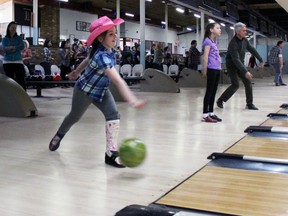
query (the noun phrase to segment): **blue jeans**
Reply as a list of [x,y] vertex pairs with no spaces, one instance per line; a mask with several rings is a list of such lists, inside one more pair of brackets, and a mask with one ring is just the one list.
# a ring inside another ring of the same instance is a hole
[[78,122],[90,105],[91,103],[97,107],[104,115],[105,116],[105,120],[108,121],[119,119],[120,117],[114,98],[111,93],[109,89],[108,89],[103,98],[102,102],[98,102],[93,100],[90,96],[86,95],[85,93],[78,89],[78,88],[75,84],[72,100],[72,105],[70,113],[64,118],[64,120],[61,125],[57,132],[59,134],[65,135],[76,122]]
[[274,63],[276,64],[272,64],[272,65],[275,70],[275,76],[274,80],[275,84],[281,84],[279,85],[283,84],[282,75],[282,71],[280,69],[280,64],[278,63]]

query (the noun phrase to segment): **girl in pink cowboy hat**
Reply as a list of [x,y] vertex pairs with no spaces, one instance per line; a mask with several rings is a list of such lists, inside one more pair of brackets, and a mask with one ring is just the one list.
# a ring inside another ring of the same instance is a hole
[[57,150],[63,137],[76,122],[80,119],[91,103],[93,103],[104,114],[106,122],[106,144],[105,163],[115,167],[121,168],[125,167],[119,159],[119,155],[117,149],[117,141],[119,128],[120,118],[114,99],[109,89],[110,80],[116,86],[126,101],[134,108],[142,108],[146,101],[137,99],[133,93],[130,90],[126,83],[115,69],[116,60],[114,48],[116,44],[117,34],[115,26],[124,22],[124,19],[118,18],[112,21],[107,17],[105,16],[93,21],[90,27],[90,34],[87,40],[87,45],[88,47],[92,46],[89,56],[77,67],[77,69],[68,74],[69,79],[76,80],[84,69],[86,69],[75,84],[72,102],[72,107],[70,112],[65,118],[57,132],[50,142],[49,147],[51,151]]

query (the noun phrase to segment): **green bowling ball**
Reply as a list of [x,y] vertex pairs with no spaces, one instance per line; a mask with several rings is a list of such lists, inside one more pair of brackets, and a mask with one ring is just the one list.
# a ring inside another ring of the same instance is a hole
[[130,167],[136,167],[140,165],[144,160],[146,156],[146,147],[144,143],[140,140],[135,138],[129,138],[122,141],[119,146],[119,155],[122,162],[125,166]]

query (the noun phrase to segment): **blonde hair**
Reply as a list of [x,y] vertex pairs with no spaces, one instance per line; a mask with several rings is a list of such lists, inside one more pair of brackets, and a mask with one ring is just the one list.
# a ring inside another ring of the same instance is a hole
[[161,43],[157,43],[156,48],[157,50],[161,50],[163,47]]

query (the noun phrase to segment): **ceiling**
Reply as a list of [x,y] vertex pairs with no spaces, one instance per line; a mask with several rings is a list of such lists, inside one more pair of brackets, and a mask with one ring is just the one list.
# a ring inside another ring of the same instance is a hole
[[[278,36],[285,33],[288,35],[288,12],[280,6],[275,0],[218,0],[221,11],[216,13],[216,15],[220,14],[224,20],[229,18],[222,15],[226,12],[226,3],[227,1],[237,6],[239,15],[239,20],[232,19],[232,21],[240,21],[245,23],[249,23],[249,14],[253,14],[257,19],[259,24],[263,20],[279,32]],[[194,9],[199,7],[193,7],[196,5],[202,4],[203,0],[165,0],[166,4],[168,7],[168,27],[180,32],[187,27],[195,26],[196,20],[194,16]],[[61,3],[61,7],[65,7],[74,8],[78,10],[90,12],[98,14],[101,16],[106,15],[112,18],[115,17],[116,4],[116,0],[69,0],[69,3]],[[152,0],[152,2],[145,1],[146,17],[152,20],[145,19],[147,24],[161,26],[161,21],[165,21],[165,5],[162,0]],[[120,0],[121,17],[127,20],[132,20],[139,21],[140,10],[139,7],[139,0]],[[176,11],[176,6],[187,6],[184,15]],[[280,4],[288,10],[288,0],[281,0],[284,4]],[[125,12],[127,12],[135,14],[134,18],[132,18],[125,16]],[[215,14],[213,9],[207,8],[208,13]],[[261,30],[258,28],[250,27],[257,31]],[[210,0],[214,4],[216,0]],[[105,9],[110,9],[113,11],[108,11]],[[270,35],[268,31],[266,35]]]
[[[116,0],[90,0],[89,2],[83,3],[85,1],[77,0],[70,0],[69,3],[76,3],[81,5],[80,8],[90,12],[92,6],[98,9],[96,14],[102,15],[106,15],[110,17],[115,17],[116,4]],[[159,0],[154,0],[151,2],[146,1],[145,7],[146,15],[146,23],[154,25],[161,26],[161,21],[165,21],[165,5]],[[168,22],[169,28],[177,29],[182,31],[182,27],[185,27],[195,25],[195,17],[191,13],[184,16],[180,13],[176,12],[176,8],[168,3],[168,16],[169,14]],[[139,21],[140,13],[139,0],[120,0],[121,13],[120,17],[126,20],[134,20]],[[125,16],[125,12],[127,12],[135,14],[134,18],[132,18]],[[106,11],[101,8],[108,9],[112,9],[112,12]],[[70,6],[66,3],[62,3],[63,6]]]

